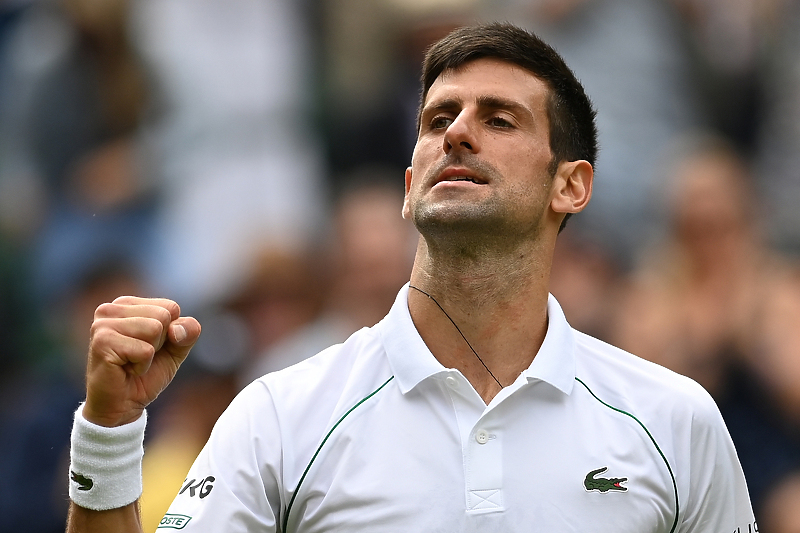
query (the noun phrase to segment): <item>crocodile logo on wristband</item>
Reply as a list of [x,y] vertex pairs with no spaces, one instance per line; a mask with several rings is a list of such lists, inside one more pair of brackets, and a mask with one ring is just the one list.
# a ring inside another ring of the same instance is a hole
[[90,478],[78,473],[71,471],[71,480],[78,484],[78,490],[85,491],[89,491],[93,486],[93,482]]

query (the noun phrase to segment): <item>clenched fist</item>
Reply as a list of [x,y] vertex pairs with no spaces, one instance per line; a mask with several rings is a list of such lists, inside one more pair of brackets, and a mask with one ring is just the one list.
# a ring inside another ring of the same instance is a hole
[[83,417],[96,424],[112,428],[138,419],[144,408],[158,396],[168,385],[200,335],[201,328],[197,319],[180,316],[180,308],[177,303],[166,299],[151,299],[125,296],[97,307],[92,324],[87,368],[87,397],[83,412]]

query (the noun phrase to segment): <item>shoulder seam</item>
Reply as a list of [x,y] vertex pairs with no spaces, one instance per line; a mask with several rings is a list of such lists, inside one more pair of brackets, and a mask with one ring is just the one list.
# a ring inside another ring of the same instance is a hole
[[393,375],[377,388],[359,401],[340,417],[325,436],[310,460],[305,469],[286,508],[282,522],[282,532],[286,533],[287,529],[290,512],[294,502],[300,490],[300,488],[310,469],[323,447],[326,443],[331,435],[341,423],[348,416],[357,408],[384,388],[388,383],[394,379]]

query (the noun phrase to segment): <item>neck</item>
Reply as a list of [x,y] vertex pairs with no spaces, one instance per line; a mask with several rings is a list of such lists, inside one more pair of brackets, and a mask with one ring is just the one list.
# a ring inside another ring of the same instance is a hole
[[501,254],[482,249],[480,253],[441,253],[421,238],[410,283],[428,294],[415,290],[409,292],[409,308],[416,327],[432,353],[444,366],[461,370],[487,404],[505,386],[512,384],[522,371],[529,366],[542,343],[547,329],[547,303],[550,261],[553,247],[530,246]]

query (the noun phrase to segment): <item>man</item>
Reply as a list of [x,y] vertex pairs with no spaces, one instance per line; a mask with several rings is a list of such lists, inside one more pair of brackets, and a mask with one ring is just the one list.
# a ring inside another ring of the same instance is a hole
[[[556,237],[566,217],[583,209],[591,197],[595,143],[594,111],[583,90],[561,58],[538,38],[511,26],[497,24],[457,30],[432,47],[425,59],[417,144],[407,174],[403,216],[413,220],[421,234],[411,278],[384,321],[300,364],[257,380],[237,397],[220,420],[159,528],[192,531],[372,531],[606,531],[611,532],[756,531],[746,486],[730,437],[710,396],[694,382],[571,329],[547,286]],[[135,481],[135,467],[118,465],[108,468],[88,446],[107,452],[121,445],[134,458],[132,442],[141,442],[143,409],[169,382],[201,330],[196,320],[180,316],[175,302],[124,298],[98,308],[92,330],[86,402],[73,434],[73,503],[68,531],[139,531],[135,489],[117,497],[108,496],[119,477]]]

